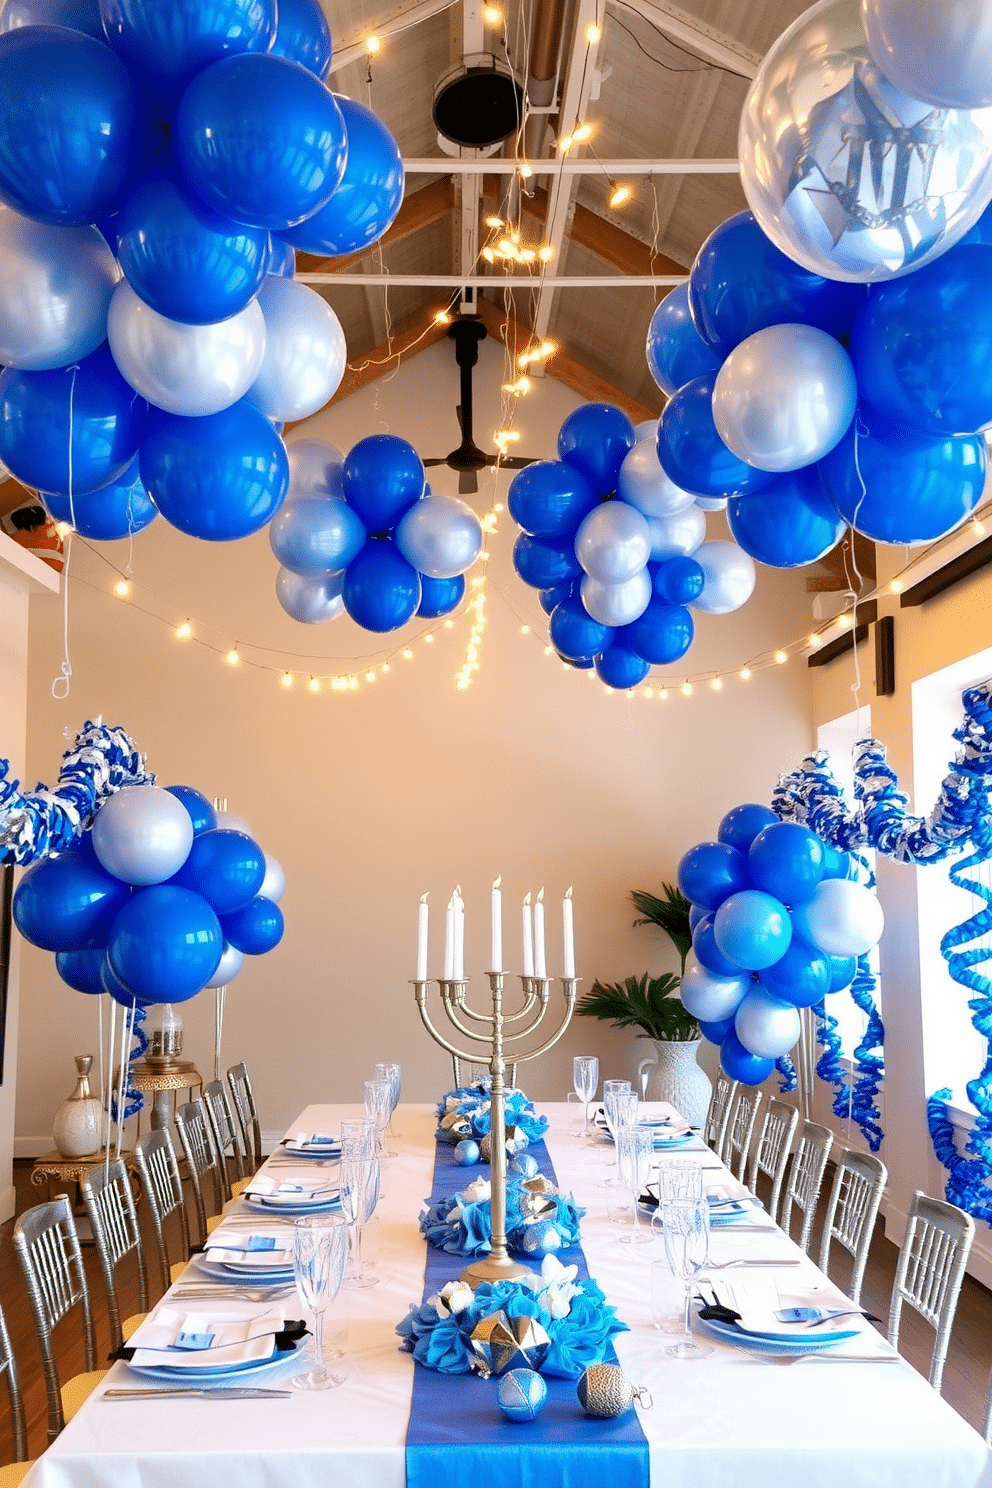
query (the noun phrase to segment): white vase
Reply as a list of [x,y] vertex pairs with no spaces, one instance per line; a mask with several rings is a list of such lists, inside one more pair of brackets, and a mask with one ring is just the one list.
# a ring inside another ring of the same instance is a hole
[[90,1094],[89,1075],[94,1056],[75,1056],[78,1079],[75,1091],[60,1107],[55,1115],[53,1126],[55,1146],[62,1157],[73,1158],[95,1155],[99,1150],[101,1142],[101,1107],[99,1099]]
[[696,1060],[696,1055],[702,1041],[698,1039],[685,1042],[650,1040],[653,1054],[641,1061],[638,1067],[638,1081],[642,1098],[651,1101],[668,1101],[680,1111],[692,1128],[703,1127],[712,1089],[711,1082]]

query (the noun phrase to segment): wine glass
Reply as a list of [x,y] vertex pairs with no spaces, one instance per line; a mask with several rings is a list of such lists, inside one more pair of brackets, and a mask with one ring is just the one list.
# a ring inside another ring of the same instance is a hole
[[650,1243],[651,1235],[648,1229],[641,1225],[639,1215],[639,1196],[649,1176],[653,1154],[653,1133],[647,1128],[635,1125],[619,1128],[617,1135],[617,1160],[620,1180],[630,1190],[633,1207],[633,1230],[620,1237],[621,1243],[638,1244]]
[[364,1108],[367,1117],[374,1119],[376,1127],[376,1152],[379,1159],[396,1156],[395,1152],[386,1152],[383,1137],[391,1113],[392,1083],[386,1079],[374,1079],[364,1082]]
[[308,1371],[292,1378],[292,1384],[300,1390],[320,1390],[332,1388],[344,1382],[346,1375],[327,1369],[324,1358],[323,1337],[324,1311],[337,1295],[341,1285],[347,1250],[347,1229],[343,1215],[332,1214],[297,1218],[294,1225],[294,1270],[297,1289],[304,1305],[313,1312],[314,1321],[313,1367]]
[[590,1105],[594,1101],[599,1082],[599,1062],[596,1056],[574,1056],[573,1061],[573,1089],[584,1105],[585,1122],[583,1135],[586,1141],[591,1141]]
[[366,1288],[378,1284],[379,1278],[363,1270],[361,1247],[363,1228],[375,1209],[379,1194],[380,1164],[375,1154],[358,1152],[351,1155],[343,1152],[339,1176],[341,1208],[351,1236],[351,1262],[344,1283],[348,1288]]
[[691,1333],[691,1296],[693,1281],[707,1261],[709,1233],[709,1206],[705,1199],[667,1200],[662,1207],[665,1251],[673,1274],[682,1279],[685,1289],[682,1339],[664,1350],[670,1356],[689,1361],[705,1357],[713,1352],[712,1347],[696,1342]]
[[[383,1063],[377,1063],[374,1067],[374,1081],[384,1080],[389,1084],[390,1090],[388,1115],[383,1138],[393,1139],[392,1118],[399,1100],[401,1087],[401,1068],[399,1064]],[[397,1155],[395,1151],[386,1151],[381,1155],[391,1158]]]

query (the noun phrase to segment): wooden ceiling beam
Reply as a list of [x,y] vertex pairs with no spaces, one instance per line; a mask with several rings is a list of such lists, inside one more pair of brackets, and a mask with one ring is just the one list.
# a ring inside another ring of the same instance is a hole
[[[391,226],[379,241],[386,246],[397,243],[448,215],[455,207],[455,185],[452,177],[447,176],[404,197],[399,213]],[[363,250],[347,256],[329,258],[303,253],[297,254],[297,270],[302,273],[333,273],[346,272],[366,258],[378,246],[378,242]]]

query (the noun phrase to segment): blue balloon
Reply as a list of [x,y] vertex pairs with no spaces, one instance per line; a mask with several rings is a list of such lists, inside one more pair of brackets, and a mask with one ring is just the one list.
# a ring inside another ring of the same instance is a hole
[[218,413],[201,417],[183,417],[152,409],[140,452],[140,472],[148,493],[166,520],[189,535],[212,541],[228,541],[246,536],[266,525],[284,500],[289,484],[289,466],[285,448],[267,418],[244,398]]
[[516,473],[509,485],[506,504],[511,515],[525,533],[536,537],[557,538],[573,535],[584,518],[599,502],[599,497],[581,471],[571,464],[560,460],[535,462]]
[[937,435],[896,425],[863,404],[843,439],[818,465],[823,490],[840,515],[873,541],[910,546],[930,542],[959,526],[979,502],[983,492],[987,460],[984,439],[978,435]]
[[771,994],[800,1008],[816,1006],[830,989],[831,972],[827,956],[794,934],[786,952],[778,961],[759,972],[759,980]]
[[813,465],[778,476],[767,490],[730,501],[727,513],[731,533],[739,546],[755,560],[775,568],[791,568],[805,566],[819,560],[835,546],[845,532],[847,524],[834,505],[824,494],[820,484],[819,466]]
[[271,50],[272,54],[300,64],[323,81],[329,73],[333,53],[331,33],[323,10],[318,0],[278,0],[278,10],[276,34]]
[[100,947],[73,951],[56,952],[55,960],[56,970],[63,981],[76,990],[89,995],[99,995],[105,991],[101,977],[101,971],[105,961],[105,950]]
[[687,605],[699,597],[705,585],[706,575],[702,566],[694,557],[676,556],[655,565],[648,565],[652,568],[655,593],[672,605]]
[[758,889],[745,889],[727,898],[718,908],[714,920],[714,935],[717,947],[730,961],[747,970],[760,971],[778,961],[786,953],[792,937],[792,923],[785,905],[775,897]]
[[849,958],[830,956],[826,956],[829,972],[829,992],[834,992],[842,990],[849,986],[857,973],[857,960],[853,957]]
[[738,964],[727,959],[717,947],[713,932],[713,916],[709,913],[699,921],[692,932],[692,947],[697,959],[704,969],[719,977],[739,977],[741,969]]
[[0,34],[0,198],[25,216],[60,225],[93,223],[114,213],[123,199],[144,145],[145,136],[138,95],[130,73],[105,45],[80,32],[62,27],[30,25]]
[[183,867],[168,881],[199,893],[219,916],[227,915],[245,907],[260,891],[266,872],[265,855],[258,843],[244,832],[216,827],[196,835]]
[[416,613],[422,598],[422,580],[418,572],[399,551],[392,539],[387,537],[374,537],[369,539],[345,572],[342,594],[347,612],[356,623],[375,633],[390,632],[402,626]]
[[109,46],[138,74],[144,74],[171,94],[176,94],[198,73],[223,57],[248,51],[266,53],[272,45],[276,32],[276,0],[212,0],[208,5],[199,0],[133,0],[100,0],[100,9]]
[[513,565],[519,577],[530,586],[543,590],[579,580],[584,573],[575,554],[574,543],[570,537],[560,541],[539,539],[522,532],[516,539],[513,551]]
[[699,376],[719,371],[723,359],[699,334],[693,322],[689,306],[688,284],[684,283],[671,290],[654,311],[647,335],[646,352],[648,368],[655,382],[666,395],[672,396],[681,386]]
[[958,242],[956,247],[973,246],[992,246],[992,204],[983,211],[983,212],[976,222]]
[[748,852],[748,865],[754,885],[790,906],[810,900],[823,876],[824,844],[817,834],[799,823],[778,821],[763,829],[754,839]]
[[970,434],[992,422],[992,246],[957,247],[904,277],[872,287],[851,331],[851,353],[862,397],[885,417],[916,432],[938,435]]
[[182,802],[193,823],[194,837],[217,827],[217,819],[215,809],[207,797],[192,787],[181,785],[177,785],[164,788]]
[[267,273],[277,277],[291,278],[295,277],[296,261],[296,256],[294,248],[282,238],[270,234],[270,247]]
[[105,343],[73,367],[27,373],[9,368],[0,373],[0,459],[23,484],[45,493],[70,494],[77,495],[91,492],[121,478],[133,459],[143,432],[148,406],[123,379]]
[[218,966],[225,942],[216,913],[198,893],[174,884],[159,884],[137,891],[116,917],[108,939],[107,956],[111,971],[138,997],[148,1001],[176,1003],[188,1000],[204,987]]
[[846,879],[852,876],[852,861],[848,853],[840,851],[829,844],[824,842],[824,867],[823,878],[829,878]]
[[17,929],[32,944],[49,951],[76,951],[104,945],[115,917],[131,896],[131,888],[106,872],[88,853],[71,851],[38,861],[26,870],[13,895],[12,916]]
[[404,514],[424,494],[425,474],[420,456],[409,442],[391,434],[377,434],[362,439],[351,449],[346,457],[342,474],[342,483],[345,498],[358,515],[371,535],[378,536],[391,532]]
[[176,115],[174,134],[176,154],[186,184],[200,200],[224,217],[275,231],[286,231],[328,203],[342,177],[347,156],[347,138],[343,118],[335,100],[316,77],[298,64],[273,56],[243,54],[222,59],[198,74],[184,93]]
[[694,636],[694,623],[690,612],[682,605],[671,604],[654,594],[640,618],[618,631],[618,642],[629,647],[646,662],[655,665],[666,665],[679,659],[690,649]]
[[745,1084],[760,1085],[772,1075],[775,1066],[773,1060],[755,1055],[745,1048],[735,1032],[730,1032],[721,1044],[720,1062],[723,1070],[729,1079]]
[[620,468],[635,439],[633,424],[626,414],[613,405],[604,403],[589,403],[581,406],[566,417],[559,430],[557,446],[559,458],[582,472],[598,497],[615,492]]
[[557,607],[566,599],[579,595],[579,585],[574,581],[567,581],[560,584],[556,584],[539,591],[539,601],[542,609],[549,617]]
[[563,664],[574,669],[579,670],[591,671],[594,667],[594,660],[586,658],[570,658],[565,656],[561,652],[556,653]]
[[712,399],[715,375],[711,373],[694,379],[680,388],[667,404],[660,421],[658,439],[658,459],[669,478],[683,489],[704,497],[721,497],[746,494],[761,490],[774,478],[771,472],[760,470],[739,459],[720,438],[713,418]]
[[734,1031],[736,1018],[732,1017],[713,1021],[697,1020],[700,1031],[708,1041],[719,1045]]
[[99,541],[122,539],[145,529],[158,514],[141,481],[136,456],[120,479],[94,491],[72,497],[51,493],[42,493],[42,498],[49,513],[54,520],[70,524],[80,536]]
[[432,578],[421,574],[421,600],[416,612],[419,617],[429,619],[436,618],[450,613],[458,607],[464,597],[466,585],[465,576],[460,574],[452,578]]
[[779,819],[772,809],[757,803],[746,803],[735,807],[725,814],[718,829],[718,840],[734,847],[744,853],[748,852],[753,841],[764,828],[775,824]]
[[735,346],[759,330],[775,324],[800,323],[815,326],[837,337],[847,332],[864,299],[863,286],[829,280],[792,261],[766,237],[750,211],[744,211],[728,219],[715,229],[700,249],[690,273],[688,296],[693,322],[702,338],[724,358]]
[[549,638],[559,654],[571,660],[582,659],[590,660],[607,649],[613,636],[612,628],[593,620],[585,609],[579,596],[575,595],[562,600],[550,615]]
[[114,1001],[129,1010],[136,1007],[144,1008],[150,1005],[149,1001],[139,997],[118,977],[109,963],[106,951],[103,951],[103,964],[101,968],[101,980],[102,990],[109,994]]
[[238,950],[246,954],[261,955],[274,948],[283,937],[284,921],[279,905],[263,897],[257,897],[241,910],[231,915],[223,916],[222,923],[225,939]]
[[269,266],[269,235],[265,229],[243,226],[221,216],[194,199],[169,176],[157,176],[140,183],[123,204],[117,220],[117,254],[126,278],[138,296],[159,314],[178,323],[203,325],[215,323],[239,313],[258,292]]
[[608,648],[594,659],[595,670],[602,681],[609,687],[615,690],[628,690],[639,685],[650,672],[650,664],[628,647],[614,641]]
[[709,912],[705,907],[697,905],[693,905],[690,910],[689,917],[689,924],[690,932],[694,932],[698,924],[708,916]]
[[678,866],[678,887],[691,902],[709,911],[715,911],[730,896],[750,887],[751,883],[746,856],[735,848],[723,843],[708,842],[695,845],[684,854]]
[[314,254],[338,257],[361,251],[376,242],[393,223],[402,202],[404,186],[404,168],[396,141],[379,118],[364,105],[339,95],[334,95],[345,125],[347,137],[347,162],[339,183],[329,201],[318,211],[287,232],[287,239],[297,248]]

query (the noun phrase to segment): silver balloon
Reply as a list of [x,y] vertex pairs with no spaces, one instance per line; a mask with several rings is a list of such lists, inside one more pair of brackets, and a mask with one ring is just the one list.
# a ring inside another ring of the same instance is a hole
[[938,106],[955,109],[976,109],[992,106],[992,9],[987,0],[940,0],[939,4],[911,4],[904,0],[861,0],[861,10],[871,56],[882,73],[904,92]]
[[226,986],[235,978],[242,968],[245,954],[234,946],[225,942],[220,962],[214,974],[205,984],[207,988],[216,988]]
[[269,524],[269,540],[272,551],[281,564],[299,574],[324,574],[346,568],[366,541],[366,529],[357,514],[343,499],[308,495],[296,496],[291,495]]
[[295,421],[308,417],[324,406],[336,392],[345,371],[347,352],[345,336],[335,311],[314,289],[293,279],[267,275],[257,297],[265,322],[265,351],[260,370],[246,395],[270,420]]
[[[633,446],[623,460],[618,477],[617,496],[649,518],[665,516],[685,508],[694,502],[695,496],[674,484],[661,466],[658,456],[656,439],[644,439]],[[657,422],[653,426],[657,434]]]
[[261,886],[258,892],[259,896],[277,903],[281,900],[285,891],[286,882],[284,870],[278,861],[268,854],[264,854],[265,868],[265,875]]
[[45,370],[67,366],[95,350],[106,337],[108,308],[121,272],[101,233],[93,226],[52,226],[26,218],[0,204],[0,261],[4,265],[0,281],[0,364],[24,370]]
[[291,442],[286,445],[290,469],[289,498],[308,495],[343,498],[342,475],[345,455],[337,446],[323,441],[309,439]]
[[697,549],[704,540],[706,533],[706,515],[694,500],[690,505],[664,516],[652,517],[649,521],[652,561],[661,561],[678,556],[694,556]]
[[647,521],[640,511],[621,500],[608,500],[594,507],[582,521],[575,535],[575,552],[579,562],[588,575],[606,585],[617,585],[625,582],[643,570],[650,556],[651,544]]
[[125,279],[120,281],[111,300],[107,330],[112,355],[124,379],[153,405],[181,416],[205,416],[228,408],[245,394],[260,370],[265,350],[265,321],[258,301],[252,301],[238,314],[212,325],[187,325],[169,320],[155,312],[137,296]]
[[454,497],[441,495],[425,495],[406,511],[396,527],[395,540],[397,548],[412,566],[429,577],[440,579],[453,578],[465,572],[477,560],[482,544],[482,527],[478,517],[471,507]]
[[[738,149],[744,194],[762,229],[783,252],[812,271],[838,281],[869,282],[898,277],[936,258],[964,236],[992,197],[992,109],[938,109],[903,92],[881,74],[870,56],[859,0],[820,0],[787,29],[768,52],[749,90],[741,118]],[[944,4],[927,7],[896,0],[911,28],[925,8],[932,11],[931,27],[943,26]]]
[[857,401],[857,383],[850,357],[837,340],[823,330],[804,324],[778,324],[757,331],[730,352],[717,375],[711,400],[714,422],[721,439],[740,459],[759,469],[778,472],[795,470],[816,462],[839,442],[853,419]]
[[634,426],[634,436],[636,442],[641,442],[647,440],[656,440],[658,431],[659,420],[656,418],[642,421]]
[[755,561],[734,542],[723,540],[714,540],[703,543],[692,556],[703,568],[705,579],[703,590],[695,600],[690,601],[690,608],[704,613],[725,614],[738,609],[750,598],[756,583]]
[[651,576],[645,568],[621,584],[605,584],[587,574],[582,578],[580,589],[582,602],[590,616],[601,624],[617,627],[631,623],[642,615],[649,604],[653,590]]
[[159,786],[143,785],[124,788],[107,799],[95,817],[92,832],[92,844],[98,859],[107,872],[129,884],[141,886],[163,883],[182,867],[193,843],[193,824],[189,813],[176,796]]
[[811,899],[793,909],[792,916],[795,932],[828,955],[846,958],[864,955],[880,940],[884,924],[884,916],[877,895],[866,887],[850,880],[832,879],[821,881]]
[[343,571],[332,574],[299,574],[288,568],[280,567],[276,577],[276,597],[283,610],[300,623],[317,624],[336,619],[343,612],[344,604],[342,595]]
[[253,836],[251,827],[246,819],[234,813],[224,810],[217,810],[215,814],[217,828],[232,831],[242,832],[249,836]]
[[761,1058],[777,1059],[791,1050],[798,1042],[801,1032],[800,1014],[797,1007],[773,996],[763,989],[755,987],[742,1000],[735,1014],[735,1031],[740,1041],[749,1052]]
[[740,1004],[752,985],[749,974],[729,978],[716,976],[703,967],[694,954],[690,951],[680,986],[682,1001],[692,1016],[707,1022],[716,1022],[734,1016]]
[[727,509],[728,503],[728,497],[706,497],[697,495],[695,499],[696,504],[703,512],[719,511],[723,511]]

